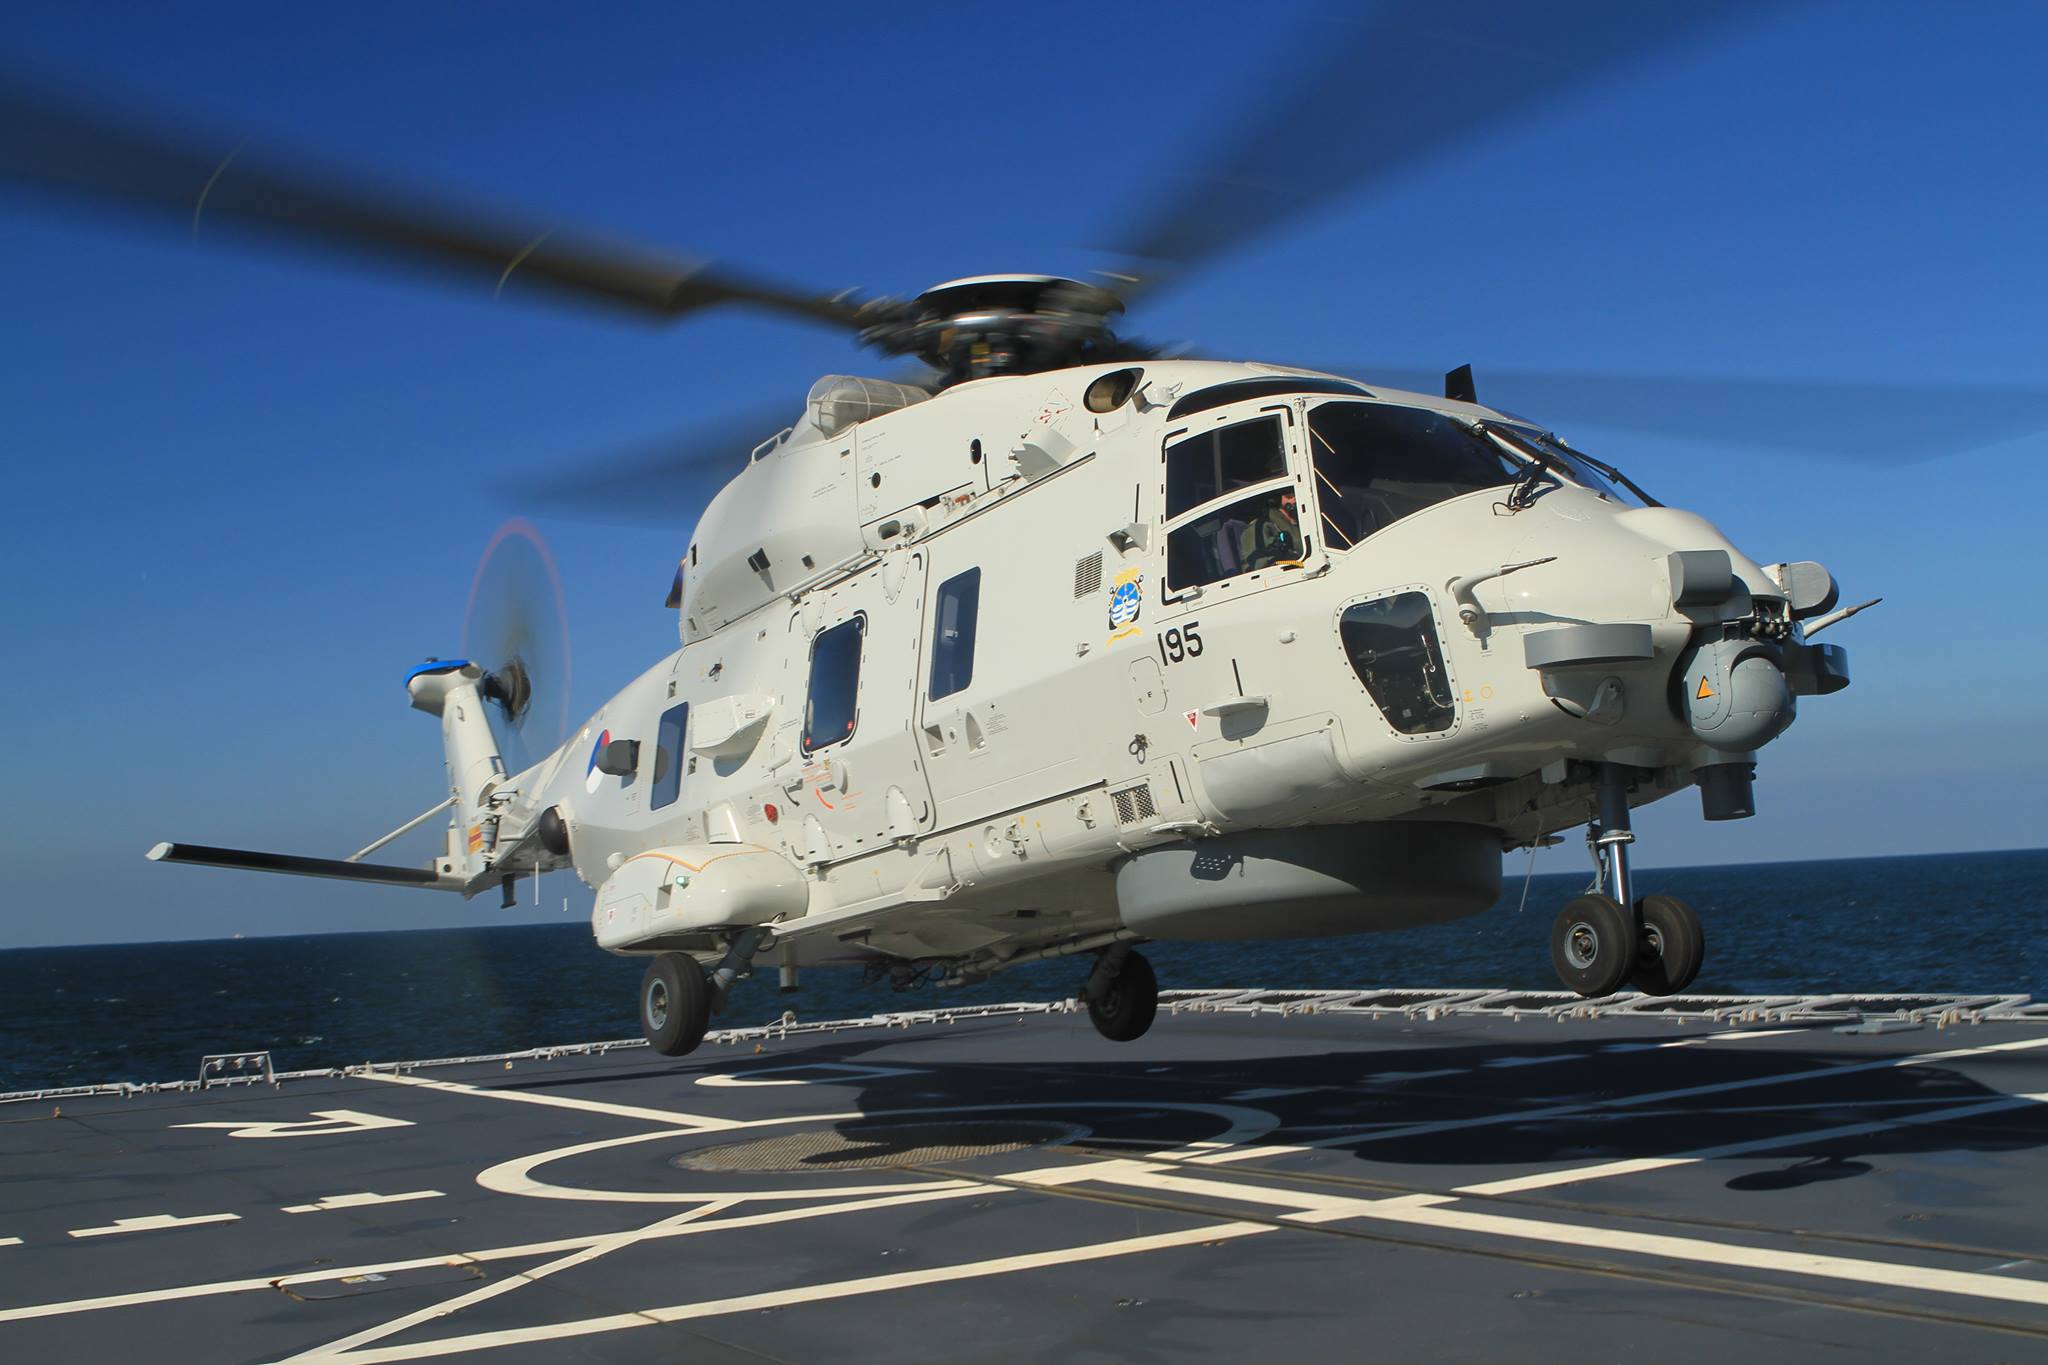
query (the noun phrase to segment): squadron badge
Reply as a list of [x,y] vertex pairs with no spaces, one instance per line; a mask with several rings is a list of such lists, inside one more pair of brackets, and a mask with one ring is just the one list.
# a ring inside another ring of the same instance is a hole
[[1109,624],[1112,630],[1121,630],[1134,624],[1139,618],[1142,605],[1142,570],[1129,570],[1118,576],[1111,585],[1108,612]]

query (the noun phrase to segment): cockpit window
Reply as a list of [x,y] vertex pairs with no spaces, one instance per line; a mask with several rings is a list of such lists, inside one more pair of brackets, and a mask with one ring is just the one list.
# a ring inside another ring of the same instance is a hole
[[1167,543],[1167,585],[1176,590],[1216,582],[1239,574],[1305,559],[1309,545],[1299,524],[1295,487],[1288,484],[1230,503],[1171,531]]
[[1332,548],[1346,549],[1395,521],[1440,502],[1476,490],[1512,484],[1523,468],[1492,442],[1458,420],[1427,409],[1368,402],[1330,402],[1310,411],[1308,423],[1321,520]]
[[1269,416],[1193,435],[1169,447],[1166,453],[1167,475],[1166,515],[1169,520],[1210,500],[1286,475],[1286,449],[1281,417]]

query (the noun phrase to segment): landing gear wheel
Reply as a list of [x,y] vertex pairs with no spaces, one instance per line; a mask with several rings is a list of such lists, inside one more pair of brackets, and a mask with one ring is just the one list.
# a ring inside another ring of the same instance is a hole
[[1680,993],[1689,987],[1699,971],[1703,956],[1703,933],[1697,917],[1686,903],[1668,896],[1652,895],[1639,901],[1641,928],[1637,957],[1629,976],[1630,983],[1646,994],[1662,996]]
[[1552,961],[1564,985],[1585,998],[1608,996],[1620,988],[1636,963],[1636,935],[1632,917],[1610,896],[1594,893],[1579,896],[1565,906],[1554,923],[1551,939]]
[[1097,1031],[1112,1041],[1127,1042],[1141,1037],[1153,1023],[1158,1005],[1158,987],[1155,972],[1142,954],[1132,951],[1126,955],[1120,970],[1100,996],[1087,1001],[1089,1016]]
[[683,954],[668,953],[655,958],[643,976],[639,997],[639,1017],[644,1036],[656,1051],[668,1056],[683,1056],[696,1049],[706,1034],[710,1016],[710,989],[704,973],[693,958]]

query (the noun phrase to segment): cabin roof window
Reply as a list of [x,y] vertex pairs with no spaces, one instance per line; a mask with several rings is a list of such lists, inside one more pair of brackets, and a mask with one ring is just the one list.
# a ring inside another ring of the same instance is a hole
[[1197,390],[1180,398],[1169,410],[1168,421],[1242,401],[1265,397],[1302,394],[1340,394],[1350,396],[1365,396],[1369,392],[1361,385],[1340,379],[1303,376],[1276,376],[1271,378],[1249,379],[1230,381]]

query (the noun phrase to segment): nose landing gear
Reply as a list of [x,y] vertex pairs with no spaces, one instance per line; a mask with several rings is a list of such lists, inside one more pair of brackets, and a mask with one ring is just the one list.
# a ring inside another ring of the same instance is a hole
[[1596,889],[1574,899],[1560,912],[1552,931],[1552,961],[1566,987],[1587,998],[1611,995],[1625,982],[1650,995],[1678,994],[1692,984],[1703,959],[1704,935],[1696,915],[1682,900],[1655,894],[1634,901],[1627,849],[1634,839],[1630,826],[1626,776],[1620,765],[1602,764],[1598,783],[1599,818],[1588,827],[1588,841],[1596,866]]

